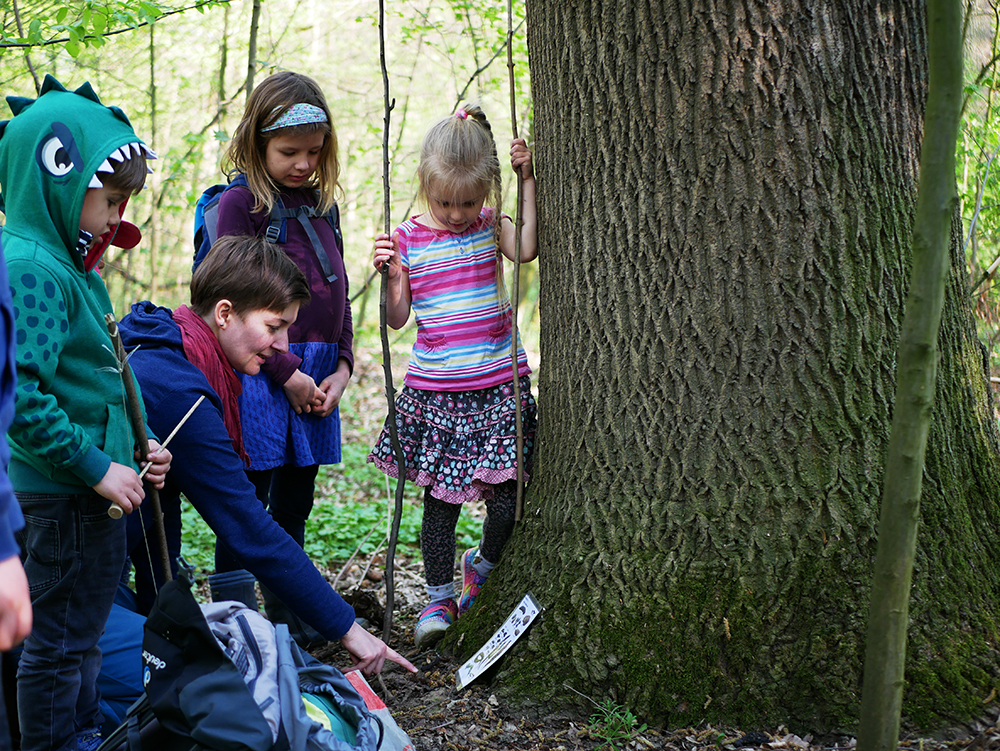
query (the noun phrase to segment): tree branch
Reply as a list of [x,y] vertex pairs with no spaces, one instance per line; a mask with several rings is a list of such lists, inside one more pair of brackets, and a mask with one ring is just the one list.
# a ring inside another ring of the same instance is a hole
[[[228,4],[230,0],[204,0],[193,5],[168,11],[150,21],[144,21],[134,25],[95,35],[87,35],[81,38],[81,42],[91,39],[106,38],[138,29],[147,26],[164,18],[191,10],[223,4]],[[64,44],[70,41],[69,36],[35,43],[25,42],[0,42],[0,48],[29,48],[50,46],[60,44]],[[24,35],[18,23],[19,33]]]

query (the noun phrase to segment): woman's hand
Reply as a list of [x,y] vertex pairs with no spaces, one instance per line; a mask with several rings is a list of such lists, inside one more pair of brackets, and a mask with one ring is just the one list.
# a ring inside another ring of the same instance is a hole
[[382,670],[386,659],[396,663],[411,672],[418,672],[416,667],[376,637],[355,622],[347,633],[341,638],[341,642],[350,655],[354,665],[345,672],[352,670],[360,670],[366,676],[377,674]]
[[0,561],[0,651],[9,651],[22,642],[32,630],[32,610],[28,584],[20,559],[16,554]]

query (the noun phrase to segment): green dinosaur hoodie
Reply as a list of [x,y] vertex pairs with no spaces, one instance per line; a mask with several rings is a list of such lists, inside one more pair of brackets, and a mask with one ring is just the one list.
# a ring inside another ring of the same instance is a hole
[[48,75],[36,100],[7,97],[14,119],[0,123],[0,205],[7,218],[1,234],[15,308],[18,380],[15,419],[8,433],[12,454],[10,475],[16,491],[52,494],[78,493],[100,482],[112,461],[133,467],[133,438],[121,381],[104,317],[113,311],[106,287],[93,268],[110,237],[84,257],[92,238],[79,227],[86,189],[100,186],[100,174],[112,171],[109,158],[118,160],[149,151],[138,139],[123,111],[103,105],[88,83],[71,92]]

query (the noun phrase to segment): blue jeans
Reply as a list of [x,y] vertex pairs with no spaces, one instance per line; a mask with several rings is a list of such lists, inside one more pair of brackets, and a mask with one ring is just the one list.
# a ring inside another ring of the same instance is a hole
[[108,517],[109,501],[93,493],[68,496],[17,494],[26,524],[18,534],[33,607],[33,630],[25,643],[18,670],[18,711],[23,751],[76,751],[76,732],[102,725],[97,681],[101,666],[101,651],[98,645],[112,607],[125,558],[125,520]]

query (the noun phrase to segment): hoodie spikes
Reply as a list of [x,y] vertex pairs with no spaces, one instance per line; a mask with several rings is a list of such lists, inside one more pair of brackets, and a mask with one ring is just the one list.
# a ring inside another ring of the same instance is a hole
[[114,168],[107,159],[96,169],[96,173],[112,173],[114,170]]
[[88,189],[99,189],[105,187],[96,174],[90,179],[90,181],[88,184]]
[[145,144],[141,144],[147,158],[152,159],[158,159],[157,154]]
[[127,157],[120,149],[116,149],[110,154],[108,158],[113,160],[117,162],[121,162],[126,161]]

